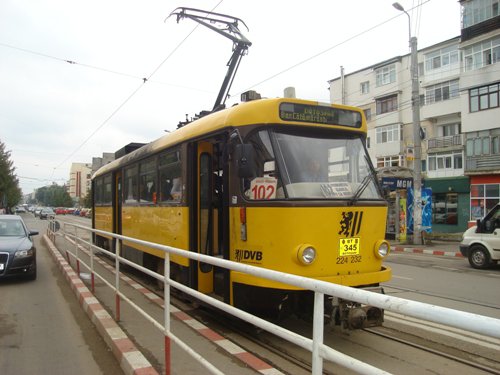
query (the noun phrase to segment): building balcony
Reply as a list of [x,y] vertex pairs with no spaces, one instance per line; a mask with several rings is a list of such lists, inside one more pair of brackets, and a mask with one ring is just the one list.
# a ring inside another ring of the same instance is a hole
[[493,172],[498,173],[500,170],[500,154],[490,154],[492,155],[468,156],[466,157],[465,174],[469,175],[478,174],[484,174]]
[[431,138],[427,140],[427,150],[438,151],[434,149],[441,149],[445,150],[454,149],[463,149],[463,134],[457,134],[457,135],[438,137]]
[[484,21],[466,28],[462,28],[461,33],[461,39],[462,43],[466,41],[487,33],[491,31],[497,30],[500,26],[500,16],[497,16]]

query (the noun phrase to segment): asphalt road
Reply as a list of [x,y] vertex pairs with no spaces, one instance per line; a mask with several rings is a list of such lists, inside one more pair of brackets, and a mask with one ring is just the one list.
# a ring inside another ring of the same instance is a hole
[[[458,258],[417,254],[393,253],[386,262],[393,270],[392,280],[385,284],[386,293],[409,299],[487,316],[500,319],[500,291],[498,287],[500,282],[500,267],[497,266],[482,270],[472,269],[466,258]],[[401,289],[391,290],[390,285]]]
[[36,236],[38,276],[36,281],[27,281],[19,279],[0,280],[0,373],[4,375],[53,374],[123,374],[119,364],[79,305],[66,280],[62,276],[41,240],[47,226],[47,221],[36,219],[30,214],[22,214],[28,227],[40,231],[40,235]]

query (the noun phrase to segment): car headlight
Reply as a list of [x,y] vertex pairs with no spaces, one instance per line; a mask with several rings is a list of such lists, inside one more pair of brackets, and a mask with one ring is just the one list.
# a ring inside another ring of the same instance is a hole
[[21,258],[33,256],[33,249],[28,249],[30,250],[22,250],[16,251],[14,257],[17,258]]
[[389,254],[390,250],[390,245],[387,241],[383,240],[380,240],[375,244],[374,249],[374,253],[377,258],[382,259],[386,257]]
[[297,257],[300,263],[301,263],[305,265],[309,265],[313,263],[316,257],[316,251],[314,247],[308,244],[304,244],[299,246],[297,253]]

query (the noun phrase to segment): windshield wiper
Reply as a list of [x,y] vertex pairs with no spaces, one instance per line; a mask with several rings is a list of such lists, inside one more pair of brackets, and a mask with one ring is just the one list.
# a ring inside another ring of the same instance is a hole
[[353,196],[350,201],[350,205],[353,205],[359,198],[369,184],[372,179],[372,175],[370,174],[369,174],[365,176],[360,185]]

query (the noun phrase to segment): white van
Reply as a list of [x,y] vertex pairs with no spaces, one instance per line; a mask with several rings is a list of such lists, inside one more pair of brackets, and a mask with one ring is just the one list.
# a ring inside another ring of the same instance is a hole
[[498,204],[482,219],[477,219],[477,225],[470,228],[464,232],[460,246],[460,251],[463,256],[468,258],[470,265],[474,268],[482,269],[497,263],[500,259],[500,204]]

